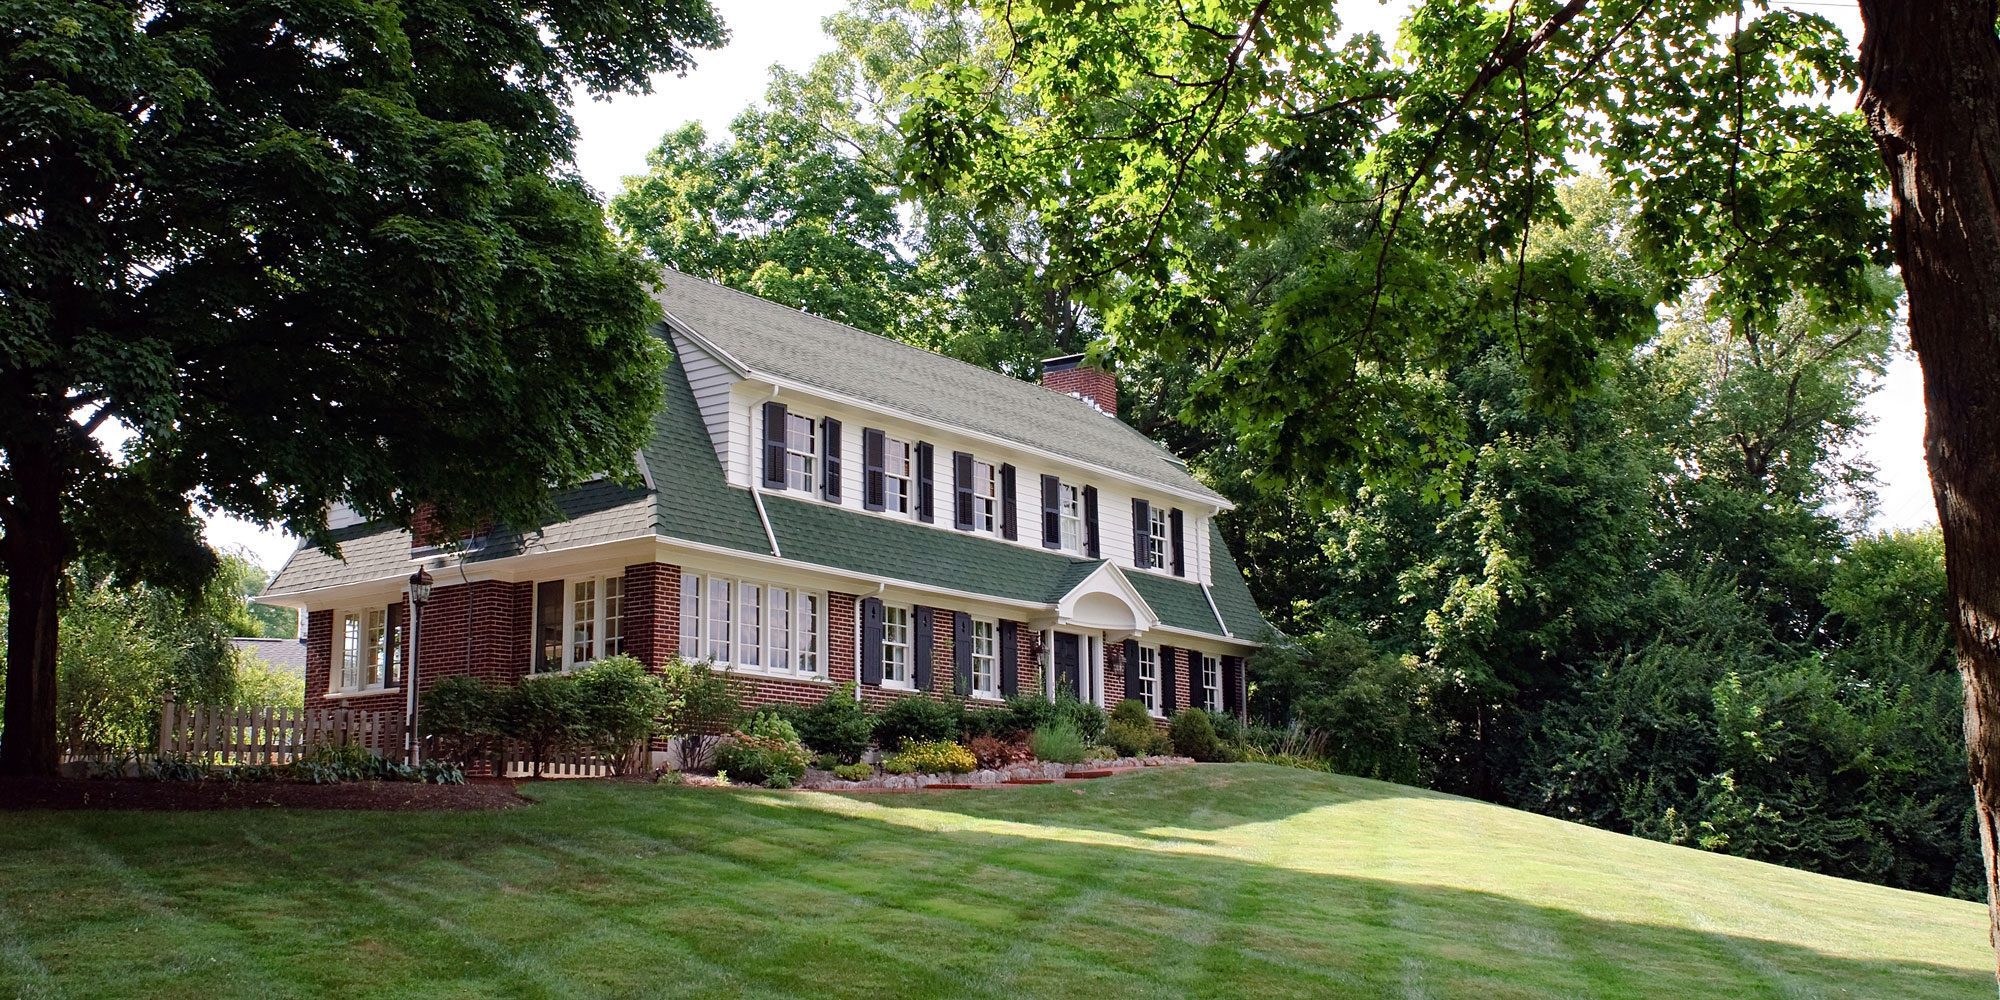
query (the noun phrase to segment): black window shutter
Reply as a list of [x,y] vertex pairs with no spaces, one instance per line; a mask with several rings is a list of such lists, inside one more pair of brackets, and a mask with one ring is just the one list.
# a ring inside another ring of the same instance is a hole
[[784,489],[786,485],[786,430],[788,409],[784,403],[768,401],[763,406],[764,434],[763,483],[766,488]]
[[1098,525],[1098,494],[1095,486],[1084,486],[1082,493],[1082,515],[1083,545],[1085,554],[1092,558],[1099,558],[1100,552]]
[[1140,668],[1140,657],[1139,644],[1136,639],[1128,639],[1123,644],[1123,649],[1125,684],[1125,698],[1129,699],[1142,700],[1142,680]]
[[1163,714],[1172,715],[1176,707],[1176,663],[1177,649],[1167,646],[1161,646],[1159,652]]
[[935,519],[934,512],[934,448],[929,442],[919,442],[916,446],[916,516],[919,521],[925,523],[933,523]]
[[1060,482],[1057,476],[1050,475],[1041,476],[1043,548],[1060,548]]
[[920,605],[913,610],[912,658],[913,662],[913,684],[918,691],[929,691],[932,681],[933,609]]
[[1012,621],[1002,620],[998,627],[1000,683],[1000,692],[1003,697],[1013,698],[1018,693],[1018,675],[1019,671],[1018,650],[1018,624]]
[[1134,541],[1134,565],[1140,568],[1152,568],[1150,562],[1150,505],[1148,501],[1134,498],[1133,503]]
[[861,631],[860,654],[860,680],[863,685],[881,686],[883,674],[883,634],[884,608],[880,599],[871,597],[862,600],[860,606]]
[[954,614],[953,626],[954,692],[962,698],[972,694],[972,622],[968,613],[960,612]]
[[960,530],[971,530],[973,526],[973,486],[972,482],[973,458],[968,452],[953,452],[955,502],[954,507],[954,527]]
[[864,481],[863,506],[867,511],[885,511],[885,436],[883,431],[867,427],[863,436]]
[[1016,469],[1010,464],[1005,464],[1000,467],[999,502],[1001,509],[1000,516],[1002,537],[1008,540],[1018,540],[1018,529],[1016,511]]
[[837,502],[841,499],[841,424],[836,418],[822,418],[822,441],[824,473],[822,485],[822,495],[824,499]]
[[1178,508],[1172,508],[1169,515],[1170,527],[1171,561],[1172,572],[1177,576],[1185,576],[1185,564],[1183,520],[1183,511]]

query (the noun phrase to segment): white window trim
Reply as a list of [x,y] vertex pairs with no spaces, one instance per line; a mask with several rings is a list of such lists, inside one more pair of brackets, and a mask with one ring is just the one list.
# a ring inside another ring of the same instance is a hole
[[1083,547],[1083,532],[1082,487],[1069,482],[1058,480],[1057,496],[1058,526],[1058,547],[1062,551],[1081,554]]
[[[977,699],[1001,701],[1000,633],[999,624],[996,619],[972,618],[970,628],[972,674],[970,696]],[[978,637],[982,628],[990,630],[991,654],[981,656]],[[983,660],[990,666],[991,687],[980,687],[981,665]]]
[[1148,537],[1148,568],[1158,570],[1168,570],[1171,564],[1171,541],[1168,511],[1154,506],[1149,512]]
[[[916,509],[916,463],[914,442],[885,434],[883,436],[883,493],[884,513],[903,518],[915,517]],[[903,474],[898,476],[894,470],[900,467]]]
[[1204,707],[1212,711],[1221,711],[1221,684],[1222,680],[1219,658],[1207,653],[1201,653],[1201,664],[1203,687]]
[[1149,715],[1155,718],[1165,718],[1161,693],[1161,678],[1159,648],[1155,646],[1143,646],[1139,646],[1139,671],[1142,681],[1141,699],[1146,705]]
[[[1004,513],[1001,508],[999,465],[982,461],[975,456],[972,461],[973,478],[973,506],[972,531],[998,536],[1004,519]],[[980,474],[983,467],[985,475]]]
[[[816,419],[787,411],[784,437],[786,454],[785,475],[787,488],[817,495],[824,468],[823,441],[819,423]],[[794,447],[792,437],[793,421],[804,422],[806,430],[806,449],[802,451]],[[793,458],[801,459],[802,473],[805,480],[803,486],[793,481]]]
[[[882,680],[880,686],[886,689],[914,691],[915,612],[913,606],[884,604],[882,652]],[[903,650],[902,666],[905,676],[899,680],[890,676],[890,650],[892,646]],[[889,638],[891,625],[890,619],[891,613],[901,613],[902,621],[903,643],[892,643]]]
[[[826,592],[765,581],[684,569],[680,589],[682,633],[678,653],[682,658],[743,674],[820,682],[829,681]],[[745,586],[759,589],[758,663],[753,665],[740,662],[742,632],[741,601]],[[773,663],[772,594],[781,592],[787,596],[788,639],[782,667]],[[722,658],[712,655],[714,601],[718,583],[729,588],[726,653]],[[813,669],[801,670],[799,662],[807,652],[805,639],[810,640]],[[685,626],[691,619],[697,627],[691,635]],[[691,592],[690,581],[697,581],[698,592]]]
[[[622,652],[624,620],[627,616],[624,604],[627,592],[622,572],[596,576],[572,576],[562,578],[562,589],[561,662],[557,669],[539,671],[535,669],[539,638],[531,627],[529,647],[529,677],[570,672],[615,654],[606,651],[607,636],[606,589],[611,580],[620,580],[620,647]],[[593,584],[593,628],[588,659],[575,659],[577,617],[576,612],[576,585],[587,581]],[[531,609],[531,622],[538,621],[539,609],[539,605]]]
[[[390,684],[388,662],[380,663],[381,683],[372,686],[366,685],[365,680],[369,665],[366,656],[369,641],[369,617],[374,614],[383,615],[383,636],[378,655],[397,646],[395,632],[389,626],[387,616],[388,603],[335,609],[329,644],[329,670],[328,683],[324,695],[330,699],[383,694],[402,690],[400,681]],[[357,621],[355,657],[356,661],[355,686],[347,686],[343,680],[347,650],[346,621],[351,616]],[[399,661],[401,649],[395,650]]]

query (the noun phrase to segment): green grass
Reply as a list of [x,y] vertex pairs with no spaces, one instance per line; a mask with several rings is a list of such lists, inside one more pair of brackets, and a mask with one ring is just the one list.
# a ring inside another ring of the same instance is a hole
[[1254,765],[1151,772],[1071,786],[875,797],[571,783],[533,786],[539,805],[491,815],[281,812],[0,814],[0,996],[152,997],[429,996],[1149,997],[1968,997],[1993,995],[1982,907],[1632,839],[1497,807],[1383,783]]

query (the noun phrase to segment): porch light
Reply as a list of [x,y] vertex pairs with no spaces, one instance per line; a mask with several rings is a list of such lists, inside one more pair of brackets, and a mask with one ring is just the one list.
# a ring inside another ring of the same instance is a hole
[[412,766],[421,764],[421,745],[419,736],[420,706],[418,695],[418,669],[423,607],[432,594],[433,579],[426,569],[420,566],[408,579],[409,596],[412,606],[412,617],[410,629],[410,652],[405,671],[406,718],[405,723],[405,762]]
[[427,570],[420,566],[416,573],[412,574],[408,580],[411,603],[421,606],[430,599],[434,580]]

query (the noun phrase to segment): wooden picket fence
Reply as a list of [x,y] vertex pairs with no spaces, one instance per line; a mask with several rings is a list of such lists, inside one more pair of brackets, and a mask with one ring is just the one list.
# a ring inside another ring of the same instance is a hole
[[360,744],[383,758],[402,760],[404,715],[397,711],[338,708],[301,709],[274,707],[243,708],[177,704],[169,698],[163,705],[160,719],[158,752],[163,755],[184,755],[210,764],[285,764],[321,744]]
[[[560,753],[541,763],[541,776],[547,778],[592,777],[607,777],[614,773],[611,763],[596,755],[584,753]],[[526,746],[509,740],[503,752],[504,767],[503,776],[513,778],[532,777],[535,773],[536,765],[527,752]]]

